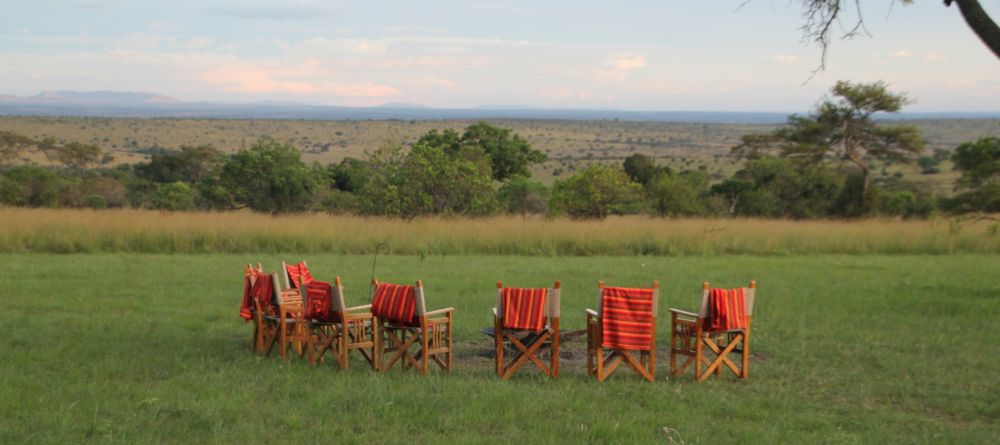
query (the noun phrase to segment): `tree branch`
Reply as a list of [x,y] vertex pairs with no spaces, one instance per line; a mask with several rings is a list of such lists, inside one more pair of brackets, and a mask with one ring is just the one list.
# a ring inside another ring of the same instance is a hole
[[960,11],[967,24],[989,49],[994,53],[996,57],[1000,58],[1000,28],[985,11],[977,0],[944,0],[944,5],[949,6],[953,3],[957,4]]

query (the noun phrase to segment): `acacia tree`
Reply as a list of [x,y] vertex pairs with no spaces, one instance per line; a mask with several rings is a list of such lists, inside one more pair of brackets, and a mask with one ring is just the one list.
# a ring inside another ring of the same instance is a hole
[[[821,48],[822,56],[817,72],[825,68],[826,55],[834,33],[842,27],[835,26],[845,13],[847,0],[799,0],[802,5],[805,23],[802,27],[804,38],[813,41]],[[943,0],[944,6],[949,7],[954,3],[958,8],[968,26],[999,59],[1000,57],[1000,28],[985,11],[978,0]],[[857,12],[852,24],[842,33],[842,38],[851,38],[866,32],[863,18],[860,12],[861,0],[852,0]],[[914,0],[900,0],[905,4],[911,4]]]
[[828,98],[821,103],[814,112],[806,116],[791,115],[787,126],[777,130],[768,136],[744,137],[741,144],[734,147],[733,151],[750,157],[776,149],[781,156],[796,158],[814,164],[829,159],[851,162],[861,171],[861,193],[858,199],[865,201],[870,183],[871,159],[908,161],[910,156],[923,150],[924,143],[918,129],[910,125],[887,126],[879,124],[872,117],[879,112],[896,113],[909,102],[904,94],[889,92],[883,81],[869,84],[839,81],[831,90],[833,98]]
[[14,160],[20,153],[22,149],[33,144],[33,140],[27,137],[8,131],[0,130],[0,165],[4,165],[8,162]]

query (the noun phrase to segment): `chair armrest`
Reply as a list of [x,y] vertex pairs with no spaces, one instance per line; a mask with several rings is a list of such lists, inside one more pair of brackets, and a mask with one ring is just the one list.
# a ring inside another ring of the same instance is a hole
[[585,309],[586,313],[594,317],[598,317],[599,316],[597,312],[595,310],[591,309]]
[[691,317],[698,318],[698,314],[691,312],[675,308],[669,308],[670,312],[675,314],[680,315]]
[[367,310],[371,309],[372,305],[370,304],[366,304],[366,305],[351,307],[345,309],[345,312]]
[[427,317],[444,314],[454,311],[454,307],[447,307],[449,308],[438,309],[438,310],[426,312],[424,315]]
[[370,312],[363,312],[353,313],[345,312],[344,315],[346,319],[355,320],[371,319],[375,316]]

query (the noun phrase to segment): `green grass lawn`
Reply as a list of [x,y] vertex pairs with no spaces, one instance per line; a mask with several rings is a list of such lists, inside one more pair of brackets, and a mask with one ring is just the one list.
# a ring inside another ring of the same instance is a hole
[[[328,362],[313,368],[303,361],[256,357],[249,349],[251,326],[238,318],[243,262],[262,261],[267,269],[277,269],[280,260],[299,261],[298,255],[81,255],[3,254],[0,274],[2,305],[0,312],[0,443],[317,443],[321,442],[432,443],[994,443],[1000,435],[1000,343],[995,340],[1000,311],[1000,257],[990,255],[885,256],[523,257],[503,256],[387,256],[378,259],[378,278],[398,282],[424,279],[429,309],[456,306],[456,365],[451,376],[435,372],[426,377],[397,369],[380,376],[365,368],[359,354],[345,373]],[[657,381],[646,384],[624,367],[601,385],[585,375],[583,339],[566,342],[561,378],[551,382],[527,366],[509,382],[497,381],[491,368],[490,341],[477,331],[488,323],[497,278],[512,286],[541,286],[563,280],[562,327],[582,330],[585,307],[592,307],[599,278],[613,285],[643,286],[658,278],[662,283]],[[749,382],[727,375],[699,384],[690,375],[668,379],[669,306],[694,309],[704,279],[728,288],[745,284],[751,277],[759,281]],[[367,298],[371,256],[313,256],[306,257],[318,279],[344,278],[348,304],[361,304]]]

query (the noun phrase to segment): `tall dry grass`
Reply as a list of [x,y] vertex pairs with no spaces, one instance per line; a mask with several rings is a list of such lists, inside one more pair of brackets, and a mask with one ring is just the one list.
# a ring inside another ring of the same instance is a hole
[[601,221],[507,217],[476,219],[422,218],[411,221],[316,214],[275,217],[247,212],[209,213],[167,213],[139,210],[81,210],[0,208],[0,252],[87,253],[91,252],[208,253],[275,252],[330,253],[371,253],[379,243],[387,243],[389,252],[400,254],[623,255],[806,254],[1000,253],[1000,236],[996,222],[961,223],[948,219],[917,221],[879,220],[847,221],[800,221],[745,219],[668,219],[644,217],[616,217]]

